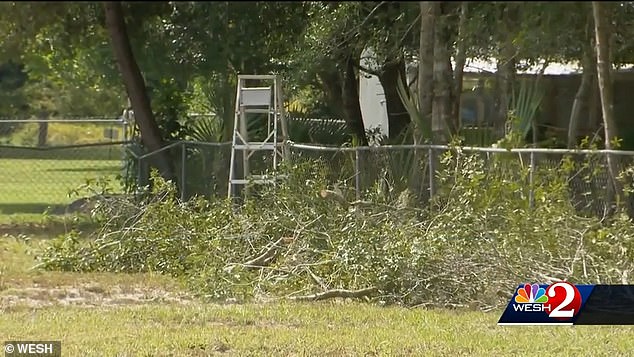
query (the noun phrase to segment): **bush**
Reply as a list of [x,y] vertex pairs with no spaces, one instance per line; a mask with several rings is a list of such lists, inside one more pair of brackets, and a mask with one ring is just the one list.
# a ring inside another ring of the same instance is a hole
[[439,189],[433,203],[424,209],[411,206],[405,198],[407,191],[392,200],[370,198],[364,201],[353,201],[354,194],[343,188],[329,190],[327,166],[315,161],[298,162],[283,168],[288,177],[275,188],[263,188],[237,208],[227,200],[197,198],[183,203],[176,198],[174,187],[156,177],[152,193],[139,203],[127,200],[96,206],[94,214],[103,227],[93,240],[79,241],[75,235],[59,237],[42,255],[42,266],[48,269],[83,271],[143,272],[154,271],[186,279],[195,292],[212,299],[299,296],[306,298],[337,296],[370,297],[378,301],[411,305],[424,304],[491,308],[507,302],[515,286],[521,282],[547,282],[564,279],[580,283],[611,283],[624,281],[634,269],[634,228],[629,218],[621,215],[606,221],[578,216],[569,198],[566,170],[537,171],[534,178],[534,206],[528,205],[528,171],[516,162],[502,157],[486,165],[481,157],[454,150],[443,156],[438,177]]

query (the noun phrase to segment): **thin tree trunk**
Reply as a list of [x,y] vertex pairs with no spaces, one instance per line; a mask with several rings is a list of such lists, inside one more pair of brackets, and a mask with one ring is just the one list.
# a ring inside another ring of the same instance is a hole
[[384,90],[388,117],[389,129],[390,138],[398,138],[408,126],[410,122],[410,118],[406,108],[401,99],[398,92],[398,83],[399,77],[406,84],[405,67],[405,63],[403,59],[396,59],[385,63],[378,78]]
[[585,50],[582,62],[583,70],[580,85],[576,94],[571,111],[569,122],[567,141],[567,147],[570,149],[574,148],[577,144],[579,126],[579,122],[583,114],[583,108],[587,106],[593,80],[592,79],[595,74],[596,66],[594,62],[591,48]]
[[432,125],[433,139],[435,143],[443,144],[448,142],[451,130],[452,118],[452,103],[451,99],[453,80],[451,73],[450,63],[450,55],[448,47],[448,36],[446,23],[447,17],[440,15],[435,22],[434,55],[433,77],[434,79],[434,92],[432,114]]
[[367,146],[368,142],[365,131],[359,99],[359,95],[358,82],[355,70],[355,57],[358,62],[358,56],[349,55],[345,62],[345,68],[343,88],[343,93],[342,93],[345,116],[344,118],[351,133],[358,141],[360,145]]
[[325,95],[328,106],[337,117],[345,117],[344,106],[342,97],[343,89],[342,77],[340,73],[333,68],[332,70],[326,70],[320,71],[317,75],[322,90]]
[[[145,83],[132,51],[124,18],[121,2],[104,2],[106,22],[114,55],[117,61],[135,116],[135,120],[139,127],[143,144],[151,152],[159,150],[163,147],[160,130],[155,120],[150,104]],[[151,161],[165,179],[174,180],[174,172],[171,161],[167,152],[161,151],[153,156]]]
[[48,129],[48,122],[47,122],[49,114],[45,112],[41,112],[39,116],[40,121],[39,124],[38,137],[38,141],[37,146],[40,147],[44,147],[47,145]]
[[455,122],[455,126],[459,131],[461,122],[461,97],[463,86],[463,79],[464,67],[466,63],[466,43],[464,39],[466,30],[465,28],[468,14],[468,2],[464,1],[461,4],[461,8],[458,32],[457,46],[455,58],[455,63],[456,63],[453,76],[454,80],[453,94],[454,100],[452,111],[452,116]]
[[515,47],[513,40],[514,33],[512,29],[514,25],[514,17],[515,4],[506,2],[504,11],[502,15],[502,23],[506,33],[498,55],[497,68],[497,83],[496,87],[498,92],[497,105],[497,122],[496,129],[498,137],[505,135],[506,123],[508,116],[508,109],[511,94],[516,72]]
[[434,79],[434,35],[435,22],[439,9],[439,4],[436,2],[420,1],[421,20],[421,24],[419,50],[418,90],[419,104],[421,113],[424,123],[417,123],[415,133],[415,143],[420,143],[423,139],[423,131],[421,125],[427,125],[431,124],[433,107]]
[[[434,92],[436,86],[434,82],[435,78],[434,67],[435,60],[436,24],[437,19],[440,13],[440,3],[433,1],[421,1],[420,6],[421,16],[420,41],[418,54],[420,58],[418,68],[418,94],[422,119],[423,123],[417,123],[418,129],[414,138],[414,142],[422,141],[425,130],[419,126],[424,125],[430,127],[431,138],[432,142],[437,141],[434,124]],[[428,199],[432,200],[435,194],[435,178],[438,165],[438,153],[430,150],[427,155],[429,180],[423,180],[428,183],[429,191]],[[415,152],[418,161],[419,153]]]
[[[591,138],[591,143],[595,143],[597,140],[597,134],[602,126],[601,102],[598,84],[598,79],[595,72],[595,76],[593,76],[591,83],[591,87],[589,103],[590,126]],[[596,65],[595,70],[596,72]]]
[[[610,23],[611,19],[603,2],[592,2],[594,20],[595,24],[596,47],[597,59],[597,71],[603,118],[605,148],[609,150],[613,148],[612,141],[616,136],[616,129],[614,117],[613,100],[613,90],[611,78],[612,64],[610,61],[610,45],[609,41],[611,32]],[[617,181],[617,167],[615,155],[607,154],[607,164],[609,177],[608,182],[608,202],[612,202],[612,198],[616,197],[618,203],[619,185]],[[612,206],[606,211],[611,212]]]
[[508,113],[510,101],[510,97],[512,92],[512,85],[514,81],[515,64],[515,60],[509,56],[510,52],[514,49],[508,44],[506,44],[498,62],[497,69],[497,79],[498,83],[497,87],[498,93],[496,130],[498,136],[502,136],[505,134],[506,124],[508,117]]

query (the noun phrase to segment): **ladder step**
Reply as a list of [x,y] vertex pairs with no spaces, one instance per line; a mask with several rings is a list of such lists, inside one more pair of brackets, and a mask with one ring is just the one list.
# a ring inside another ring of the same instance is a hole
[[243,144],[237,144],[233,147],[237,150],[273,150],[282,145],[277,145],[274,143],[265,143],[249,142],[251,143]]
[[253,183],[260,184],[269,183],[273,183],[277,180],[287,178],[287,175],[268,176],[264,175],[251,175],[251,179],[232,179],[230,180],[232,184],[244,184]]
[[271,114],[274,112],[270,109],[264,109],[256,108],[253,108],[249,109],[244,109],[244,113],[254,113],[267,114]]

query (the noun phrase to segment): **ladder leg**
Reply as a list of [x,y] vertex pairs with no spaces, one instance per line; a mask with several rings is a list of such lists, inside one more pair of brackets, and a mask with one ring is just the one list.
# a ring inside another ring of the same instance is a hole
[[[231,164],[229,172],[229,184],[228,197],[236,196],[236,186],[243,184],[242,193],[248,195],[248,184],[252,178],[257,183],[275,183],[275,176],[271,181],[266,174],[269,170],[274,177],[278,168],[278,163],[285,158],[284,143],[280,143],[280,139],[285,142],[287,136],[284,118],[283,101],[279,78],[274,75],[239,75],[236,98],[236,105],[232,141]],[[248,135],[247,117],[248,113],[267,113],[266,130],[267,134],[263,142],[250,142]],[[272,167],[263,172],[264,176],[255,174],[251,175],[249,160],[253,153],[269,149],[273,155],[271,164],[268,157],[265,162]],[[247,87],[245,80],[256,80],[273,82],[271,86]],[[237,171],[236,165],[239,161],[236,151],[242,151],[242,165],[241,170]],[[280,136],[279,130],[284,131]]]
[[[247,123],[246,113],[242,107],[239,112],[239,125],[240,135],[245,144],[249,143]],[[244,149],[242,152],[242,177],[247,180],[250,177],[249,162],[250,153],[248,149]],[[244,195],[248,195],[248,189],[246,185],[244,185],[243,188]]]
[[234,193],[233,190],[233,181],[235,178],[235,159],[236,139],[237,141],[236,132],[238,126],[239,114],[238,108],[240,101],[240,93],[242,81],[239,78],[236,98],[236,109],[234,115],[234,121],[232,133],[232,143],[230,161],[229,175],[228,190],[228,198],[231,199]]

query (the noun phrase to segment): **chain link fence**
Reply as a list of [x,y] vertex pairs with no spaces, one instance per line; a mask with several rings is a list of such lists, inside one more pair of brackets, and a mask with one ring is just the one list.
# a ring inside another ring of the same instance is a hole
[[123,175],[124,161],[124,148],[127,141],[127,125],[122,119],[112,118],[85,118],[81,119],[21,120],[0,119],[0,214],[22,214],[50,212],[61,213],[66,206],[78,198],[71,192],[91,180],[100,179],[106,180],[114,193],[122,193],[122,187],[117,177]]
[[[423,206],[440,190],[437,170],[443,168],[441,158],[450,150],[461,155],[480,158],[485,171],[491,174],[494,170],[505,170],[503,179],[514,180],[526,191],[525,198],[532,206],[534,198],[534,190],[541,190],[540,186],[552,178],[554,173],[566,176],[568,196],[579,212],[602,216],[613,204],[609,199],[608,187],[610,182],[607,161],[608,153],[612,158],[621,186],[629,187],[634,169],[634,152],[622,151],[571,150],[557,149],[513,149],[465,147],[453,148],[445,146],[413,145],[364,147],[343,147],[297,144],[289,143],[286,148],[289,160],[293,163],[311,161],[326,174],[329,183],[349,192],[357,199],[363,199],[371,195],[393,193],[392,200],[406,189],[417,197]],[[181,199],[188,199],[195,196],[215,197],[226,197],[227,193],[231,148],[231,143],[184,142],[171,143],[165,147],[174,163]],[[147,183],[151,160],[158,152],[147,154],[132,154],[136,158],[139,182]],[[254,161],[261,164],[261,169],[270,168],[271,164],[265,155],[273,155],[269,152],[259,152],[261,158],[256,157]],[[634,211],[634,201],[626,196],[621,195],[627,208]]]
[[[60,212],[78,197],[69,196],[70,192],[90,180],[104,178],[108,180],[111,193],[132,192],[136,187],[148,185],[153,160],[162,152],[166,152],[172,162],[181,199],[186,200],[196,196],[213,197],[227,197],[231,142],[215,143],[184,141],[170,143],[158,152],[147,153],[139,144],[128,141],[127,124],[121,119],[108,120],[64,121],[48,121],[44,140],[40,121],[0,122],[0,214],[25,213]],[[610,205],[608,188],[610,180],[606,158],[609,154],[618,173],[630,177],[634,163],[634,152],[547,149],[453,148],[445,146],[412,145],[365,147],[342,147],[311,145],[289,143],[286,149],[290,162],[315,161],[325,170],[330,183],[348,191],[358,200],[374,194],[397,194],[407,189],[418,197],[422,206],[441,189],[438,185],[437,170],[441,167],[443,155],[449,151],[471,154],[481,158],[486,170],[499,169],[504,161],[508,172],[507,179],[515,180],[529,192],[524,196],[532,204],[534,186],[553,172],[567,172],[569,198],[580,211],[602,216]],[[264,168],[272,166],[263,155],[261,160],[256,159]],[[627,178],[621,183],[626,187],[631,186],[631,180]],[[630,209],[634,208],[630,199],[624,202]],[[258,155],[272,154],[264,151]]]
[[[507,149],[487,147],[466,147],[454,148],[438,145],[412,145],[365,147],[331,147],[297,144],[292,144],[290,148],[292,160],[317,160],[328,173],[331,184],[353,190],[357,199],[362,199],[369,194],[380,193],[387,196],[390,192],[400,193],[407,189],[418,197],[423,206],[439,189],[438,170],[441,166],[441,159],[450,150],[455,154],[459,152],[465,160],[467,156],[480,158],[486,174],[491,174],[494,170],[505,170],[503,180],[515,180],[526,192],[525,198],[533,205],[535,190],[539,190],[539,185],[552,178],[554,173],[565,174],[569,199],[580,213],[603,216],[616,204],[611,200],[610,187],[618,187],[624,190],[620,196],[621,202],[630,212],[634,212],[634,200],[626,193],[631,186],[634,170],[634,152],[626,151],[549,149],[537,148]],[[608,168],[608,155],[612,160],[616,178],[617,186],[611,186],[612,181]],[[454,171],[453,175],[460,175],[464,173]]]
[[131,165],[129,169],[135,176],[131,177],[133,185],[135,183],[139,186],[148,186],[152,164],[161,152],[165,151],[171,160],[176,177],[176,183],[179,189],[180,198],[184,201],[196,196],[209,197],[215,196],[220,197],[227,197],[231,148],[231,142],[220,143],[206,142],[180,141],[168,144],[159,151],[145,153],[139,145],[129,145],[126,150]]

